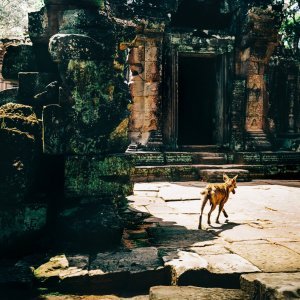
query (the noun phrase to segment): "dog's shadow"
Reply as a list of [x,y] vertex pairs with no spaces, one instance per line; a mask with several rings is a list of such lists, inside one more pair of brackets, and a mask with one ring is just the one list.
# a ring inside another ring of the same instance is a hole
[[230,222],[232,221],[226,220],[225,223],[221,224],[214,225],[210,225],[210,226],[206,228],[206,230],[211,232],[217,235],[218,235],[223,232],[228,230],[232,229],[237,226],[242,225],[242,223]]

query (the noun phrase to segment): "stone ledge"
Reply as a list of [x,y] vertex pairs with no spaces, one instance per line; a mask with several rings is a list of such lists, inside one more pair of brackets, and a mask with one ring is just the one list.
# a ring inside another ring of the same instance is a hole
[[211,300],[222,300],[226,299],[237,300],[245,300],[250,299],[245,293],[240,290],[236,289],[209,288],[202,288],[190,286],[183,287],[175,286],[155,286],[150,289],[150,295],[149,300],[181,300],[186,299],[193,300],[204,299]]

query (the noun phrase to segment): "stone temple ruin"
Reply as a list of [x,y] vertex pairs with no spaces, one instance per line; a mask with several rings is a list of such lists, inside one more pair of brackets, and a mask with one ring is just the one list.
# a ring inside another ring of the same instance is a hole
[[111,1],[93,0],[45,0],[45,5],[40,11],[29,13],[29,34],[32,45],[7,46],[3,59],[2,74],[6,80],[18,81],[18,86],[0,92],[0,192],[1,254],[29,252],[34,248],[55,247],[105,250],[119,246],[124,228],[140,217],[127,210],[126,196],[131,195],[134,182],[200,180],[217,182],[225,171],[230,175],[239,174],[239,179],[243,181],[259,178],[297,178],[300,170],[300,84],[299,61],[294,53],[280,45],[278,35],[280,16],[277,5],[263,5],[265,1],[205,0],[132,1],[118,0]]

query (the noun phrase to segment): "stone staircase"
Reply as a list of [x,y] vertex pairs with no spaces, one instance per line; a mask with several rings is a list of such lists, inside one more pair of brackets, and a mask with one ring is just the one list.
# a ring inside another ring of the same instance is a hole
[[251,151],[253,148],[260,151],[266,151],[271,150],[272,146],[265,132],[261,131],[251,131],[247,133],[246,142],[246,148]]
[[131,152],[132,157],[135,165],[135,169],[131,177],[132,182],[170,181],[187,181],[191,180],[216,181],[222,181],[223,172],[231,176],[239,175],[239,181],[250,181],[251,179],[274,178],[286,178],[299,176],[300,168],[300,152],[284,151],[237,152],[235,153],[223,150],[215,146],[203,146],[191,147],[187,146],[180,149],[186,151],[170,152]]

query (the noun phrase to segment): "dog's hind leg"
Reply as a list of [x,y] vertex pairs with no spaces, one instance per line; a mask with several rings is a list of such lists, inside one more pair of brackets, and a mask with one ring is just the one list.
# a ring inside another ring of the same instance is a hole
[[224,214],[224,208],[223,210],[224,205],[225,204],[221,202],[219,205],[219,211],[216,219],[216,223],[220,224],[218,223],[221,223],[219,221],[220,213],[223,211]]
[[224,208],[222,209],[224,210],[222,210],[225,217],[226,218],[228,218],[228,215]]
[[210,218],[211,214],[214,210],[216,208],[216,204],[214,203],[213,202],[210,210],[208,214],[208,222],[209,226],[211,223]]
[[202,229],[202,217],[204,209],[204,208],[206,204],[209,199],[209,196],[206,194],[203,200],[201,208],[201,211],[199,219],[198,229]]

